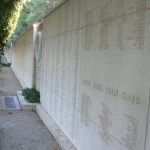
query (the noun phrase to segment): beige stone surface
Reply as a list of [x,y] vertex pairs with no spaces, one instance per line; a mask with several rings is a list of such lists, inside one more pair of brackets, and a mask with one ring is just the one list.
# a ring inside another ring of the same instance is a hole
[[54,119],[73,144],[80,150],[97,150],[101,149],[108,150],[150,150],[149,145],[145,145],[149,143],[149,133],[147,139],[147,131],[150,130],[148,123],[149,111],[150,65],[149,37],[150,33],[149,27],[150,19],[149,0],[69,0],[51,14],[44,19],[43,28],[43,55],[41,74],[41,103],[46,110]]
[[36,111],[36,103],[30,103],[26,101],[24,96],[22,95],[22,91],[17,91],[17,97],[19,101],[21,108],[23,111]]
[[[67,0],[64,4],[43,19],[43,32],[42,55],[40,80],[41,105],[50,116],[54,119],[58,126],[64,133],[72,143],[76,146],[78,150],[142,150],[150,150],[150,114],[149,110],[150,100],[150,49],[150,27],[150,0]],[[31,71],[32,69],[30,53],[32,37],[30,31],[18,39],[14,46],[13,58],[14,68],[17,75],[23,85],[30,85],[32,77]],[[25,46],[22,45],[25,41]],[[45,119],[45,116],[40,115]],[[26,51],[21,52],[22,49]]]
[[21,84],[23,88],[27,87],[31,88],[33,84],[33,30],[30,30],[26,33],[15,42],[12,48],[12,53],[11,57],[12,63],[11,67],[16,75]]
[[19,111],[17,112],[7,113],[1,112],[0,115],[0,150],[60,150],[60,148],[56,142],[53,137],[48,130],[44,125],[35,112],[25,112]]
[[25,111],[11,110],[1,110],[4,98],[4,96],[12,96],[12,95],[16,96],[17,94],[17,90],[21,90],[21,87],[19,83],[10,68],[8,66],[7,68],[3,67],[1,70],[2,76],[2,84],[1,88],[2,92],[0,98],[0,150],[61,150],[54,138],[42,122],[38,116],[34,111],[24,112]]
[[77,150],[76,147],[72,144],[68,138],[63,132],[60,128],[56,123],[54,119],[47,113],[41,104],[37,104],[36,107],[36,112],[37,112],[39,116],[42,120],[46,126],[53,135],[60,146],[62,150]]
[[0,72],[1,74],[0,86],[1,85],[0,87],[1,95],[8,96],[16,96],[16,92],[17,90],[21,90],[22,88],[20,84],[14,74],[10,68],[11,67],[2,67]]

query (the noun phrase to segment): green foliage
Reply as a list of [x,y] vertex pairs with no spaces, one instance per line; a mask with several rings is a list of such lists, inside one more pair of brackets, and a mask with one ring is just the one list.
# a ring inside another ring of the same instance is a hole
[[2,49],[5,45],[12,34],[16,27],[19,16],[22,9],[22,0],[0,0],[0,49]]
[[10,67],[11,65],[11,63],[6,64],[4,63],[0,63],[0,66],[5,67]]
[[40,95],[39,91],[38,91],[34,88],[26,88],[22,90],[22,94],[28,102],[33,103],[39,103],[40,101]]
[[30,27],[31,27],[34,22],[36,22],[45,15],[48,10],[51,6],[51,2],[55,0],[31,0],[23,6],[23,9],[20,15],[20,17],[15,31],[11,38],[9,39],[9,43],[12,42],[13,42],[22,34]]

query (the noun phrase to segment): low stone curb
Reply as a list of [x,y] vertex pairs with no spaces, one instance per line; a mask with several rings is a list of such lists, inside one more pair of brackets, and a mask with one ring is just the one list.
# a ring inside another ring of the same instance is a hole
[[25,111],[36,111],[36,103],[30,103],[25,100],[24,96],[22,96],[22,91],[17,91],[17,96],[22,110]]
[[63,132],[53,119],[45,110],[42,106],[41,104],[36,103],[32,104],[34,103],[28,103],[25,99],[23,95],[22,97],[22,91],[17,91],[17,96],[20,103],[21,107],[23,111],[36,111],[36,112],[39,116],[40,118],[48,129],[52,134],[53,135],[55,139],[58,143],[62,150],[76,150],[75,146],[71,143],[71,142]]
[[55,139],[58,143],[62,150],[77,150],[76,148],[67,137],[60,128],[54,120],[45,110],[42,106],[41,104],[37,104],[36,107],[36,111],[39,116],[45,125],[49,130],[51,132]]

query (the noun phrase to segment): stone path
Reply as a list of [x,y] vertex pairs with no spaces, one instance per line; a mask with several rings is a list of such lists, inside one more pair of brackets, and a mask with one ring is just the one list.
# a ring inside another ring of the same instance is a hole
[[[59,146],[51,134],[42,122],[35,112],[12,111],[0,111],[0,150],[60,150]],[[10,96],[14,95],[15,97],[17,90],[21,90],[21,87],[10,68],[3,67],[2,70],[2,85],[0,88],[1,92],[2,91],[1,95],[6,96],[4,95]],[[2,100],[2,96],[0,96],[0,101]]]
[[60,150],[59,146],[58,145],[51,134],[49,132],[47,128],[46,129],[42,122],[36,114],[37,113],[31,112],[24,112],[20,111],[7,114],[9,113],[4,112],[0,114],[0,150]]
[[21,90],[22,89],[20,84],[19,83],[14,74],[9,67],[2,67],[1,70],[1,83],[0,90],[2,91],[1,95],[8,96],[15,96],[17,91],[17,90]]

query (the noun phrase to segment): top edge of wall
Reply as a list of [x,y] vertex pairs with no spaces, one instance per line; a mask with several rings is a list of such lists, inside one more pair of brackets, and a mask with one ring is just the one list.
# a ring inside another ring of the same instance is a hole
[[58,2],[55,6],[50,8],[46,14],[40,19],[42,19],[46,18],[48,16],[56,10],[66,2],[70,0],[60,0],[60,2]]
[[[48,16],[51,14],[66,2],[70,0],[60,0],[60,2],[53,7],[50,8],[46,14],[37,21],[35,22],[40,22],[40,24],[44,22],[42,21]],[[34,23],[25,30],[27,31],[24,31],[14,42],[15,44],[17,40],[23,36],[28,32],[31,30],[33,30],[33,25]]]
[[33,26],[34,25],[30,26],[17,38],[13,43],[13,44],[16,43],[17,39],[18,40],[23,36],[29,32],[31,32],[33,30]]

